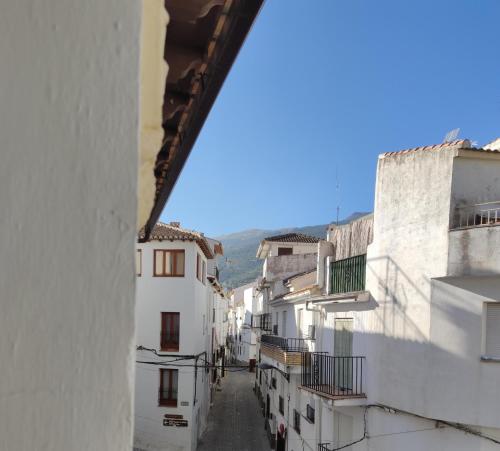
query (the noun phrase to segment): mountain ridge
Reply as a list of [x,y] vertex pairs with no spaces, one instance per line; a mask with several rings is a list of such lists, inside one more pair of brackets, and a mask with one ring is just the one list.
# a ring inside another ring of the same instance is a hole
[[[264,239],[268,237],[288,233],[300,233],[325,239],[327,228],[332,223],[298,227],[287,227],[276,229],[259,229],[255,228],[222,235],[214,238],[222,242],[224,250],[224,256],[218,257],[218,264],[220,272],[220,278],[223,285],[227,288],[234,288],[248,283],[255,279],[260,275],[262,266],[262,261],[256,258],[256,254],[259,243]],[[366,212],[355,212],[338,223],[344,224],[370,213]]]

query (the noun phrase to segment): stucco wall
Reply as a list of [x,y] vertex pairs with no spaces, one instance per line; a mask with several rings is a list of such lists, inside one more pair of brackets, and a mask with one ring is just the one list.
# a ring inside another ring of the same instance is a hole
[[280,280],[300,273],[316,269],[317,259],[317,253],[305,253],[307,254],[288,255],[290,256],[268,257],[266,260],[266,271],[264,275],[268,281]]
[[359,314],[360,321],[354,322],[355,331],[363,332],[366,344],[361,346],[366,351],[368,378],[368,396],[370,401],[380,402],[414,412],[423,412],[428,404],[428,399],[415,393],[425,393],[428,386],[428,379],[422,376],[422,369],[426,368],[426,344],[430,337],[431,278],[445,276],[447,269],[449,214],[453,151],[424,151],[379,158],[374,213],[374,242],[368,247],[366,287],[379,305],[375,310]]
[[[171,355],[196,355],[206,351],[210,360],[212,333],[212,289],[207,280],[205,285],[196,278],[196,258],[199,253],[203,261],[207,261],[196,242],[168,241],[153,241],[137,245],[142,251],[142,275],[137,278],[136,331],[137,345],[160,350],[161,312],[180,312],[179,352],[166,352]],[[134,442],[136,446],[148,450],[161,450],[184,451],[195,449],[197,437],[204,427],[208,410],[208,395],[209,377],[202,368],[198,369],[195,376],[195,369],[190,366],[170,366],[179,370],[178,395],[178,407],[158,407],[159,367],[153,365],[137,364],[135,399],[135,427]],[[154,249],[183,249],[185,253],[185,277],[153,277]],[[162,424],[163,414],[180,414],[189,421],[187,428],[166,427]],[[136,354],[139,361],[173,360],[174,357],[160,358],[147,351],[140,351]],[[191,359],[179,361],[180,365],[194,365],[195,361]],[[195,382],[197,404],[194,404]],[[198,365],[203,366],[203,360],[199,360]]]
[[1,249],[0,291],[2,295],[0,358],[3,363],[0,381],[0,449],[12,451],[53,450],[124,450],[132,448],[132,424],[134,305],[134,246],[136,233],[137,191],[140,2],[128,0],[51,1],[17,0],[3,3],[0,18],[1,100],[0,143],[3,155],[0,167]]

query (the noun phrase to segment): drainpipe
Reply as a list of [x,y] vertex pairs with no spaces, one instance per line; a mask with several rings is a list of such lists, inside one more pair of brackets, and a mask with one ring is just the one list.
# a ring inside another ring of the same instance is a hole
[[318,416],[318,425],[316,429],[316,447],[317,449],[319,443],[322,443],[322,417],[323,403],[321,399],[318,399],[319,403]]

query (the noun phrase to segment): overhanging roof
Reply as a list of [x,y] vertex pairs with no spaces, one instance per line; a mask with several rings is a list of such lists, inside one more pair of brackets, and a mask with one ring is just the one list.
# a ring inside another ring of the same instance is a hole
[[165,59],[169,67],[163,107],[163,118],[164,140],[155,165],[156,192],[154,204],[149,218],[144,227],[144,240],[147,240],[168,199],[227,75],[262,5],[263,0],[165,0],[165,7],[170,17],[165,45]]

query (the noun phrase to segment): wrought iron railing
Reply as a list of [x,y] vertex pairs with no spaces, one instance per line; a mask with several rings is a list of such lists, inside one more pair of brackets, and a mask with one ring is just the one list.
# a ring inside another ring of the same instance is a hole
[[365,357],[359,356],[347,356],[343,357],[331,356],[321,353],[306,352],[308,353],[302,353],[301,370],[301,385],[327,395],[336,396],[364,396],[363,387],[363,374]]
[[269,332],[272,330],[272,321],[271,314],[269,313],[263,313],[265,314],[252,315],[251,323],[251,327],[257,329],[258,329]]
[[330,294],[348,293],[350,292],[361,291],[365,290],[366,263],[366,254],[355,256],[333,262],[330,265]]
[[319,443],[318,446],[318,451],[330,451],[333,449],[331,448],[330,447],[331,443]]
[[484,226],[491,225],[500,224],[500,201],[495,202],[481,203],[467,206],[457,207],[453,222],[452,223],[452,229],[460,228]]
[[277,347],[284,351],[289,352],[307,352],[311,350],[311,344],[312,340],[308,339],[300,338],[289,338],[281,337],[273,335],[262,335],[261,339],[261,343]]

